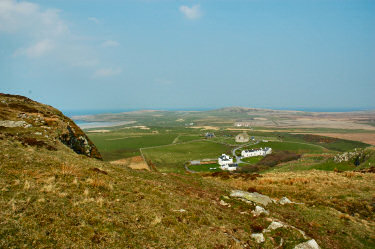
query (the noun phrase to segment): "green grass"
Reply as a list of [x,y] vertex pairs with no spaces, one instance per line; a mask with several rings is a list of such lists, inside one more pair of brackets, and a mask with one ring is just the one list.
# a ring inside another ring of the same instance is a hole
[[98,148],[102,155],[105,160],[114,160],[123,158],[128,157],[140,155],[139,148],[171,144],[176,137],[176,134],[161,134],[134,136],[130,136],[126,134],[97,134],[89,135],[90,138]]
[[255,156],[257,157],[252,157],[242,158],[241,160],[245,162],[247,162],[251,164],[255,164],[260,161],[260,160],[264,158],[263,156]]
[[144,155],[146,159],[151,161],[156,166],[158,170],[163,171],[174,171],[180,172],[184,171],[183,164],[188,161],[192,160],[196,160],[208,158],[216,158],[223,153],[229,153],[231,149],[230,147],[225,145],[211,142],[203,140],[205,141],[198,141],[190,142],[182,144],[177,144],[153,148],[147,148],[142,150]]
[[[369,145],[361,142],[348,140],[341,139],[327,138],[331,140],[330,142],[309,141],[307,140],[308,136],[301,134],[293,134],[283,133],[277,135],[284,141],[302,142],[305,143],[314,144],[325,148],[329,150],[337,151],[342,152],[350,150],[352,150],[355,148],[365,148],[369,146]],[[321,138],[323,139],[327,137],[321,136],[313,136],[316,138]]]
[[[220,165],[216,163],[212,164],[208,164],[196,165],[192,165],[188,166],[190,170],[192,170],[198,172],[218,172],[223,171],[220,169]],[[217,168],[215,169],[209,169],[211,168]]]
[[181,135],[178,139],[177,143],[178,141],[178,143],[183,142],[187,142],[195,140],[204,139],[202,136],[196,135]]

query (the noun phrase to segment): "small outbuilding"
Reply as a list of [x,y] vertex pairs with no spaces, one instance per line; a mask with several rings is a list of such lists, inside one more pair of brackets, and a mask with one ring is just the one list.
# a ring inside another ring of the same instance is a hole
[[208,132],[205,134],[206,139],[207,138],[211,138],[215,137],[214,133]]
[[249,142],[250,138],[248,134],[246,132],[238,134],[235,138],[235,141],[241,143]]

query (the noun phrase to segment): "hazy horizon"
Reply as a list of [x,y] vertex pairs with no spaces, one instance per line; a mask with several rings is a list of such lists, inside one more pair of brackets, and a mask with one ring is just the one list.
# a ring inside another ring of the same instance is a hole
[[[104,114],[113,113],[113,114],[125,112],[140,111],[144,110],[167,111],[208,111],[220,109],[225,107],[213,107],[211,108],[174,108],[170,109],[162,108],[149,108],[127,109],[99,109],[95,110],[91,109],[87,110],[68,110],[62,109],[61,111],[66,115],[70,117],[74,116],[89,115]],[[296,109],[288,108],[266,108],[244,107],[246,108],[265,109],[285,111],[292,111],[315,112],[326,112],[330,113],[339,112],[345,112],[368,111],[375,111],[375,109],[364,109],[360,108],[356,109],[357,108],[347,109],[333,108],[325,109],[303,108],[294,108]],[[239,107],[237,106],[231,106],[234,107]]]
[[238,106],[273,109],[304,110],[375,110],[374,94],[375,90],[375,14],[375,1],[363,0],[298,0],[230,1],[196,0],[176,1],[162,0],[154,1],[132,0],[125,1],[111,0],[53,0],[0,0],[0,92],[23,95],[63,110],[79,111],[85,110],[144,109],[213,109],[230,106]]

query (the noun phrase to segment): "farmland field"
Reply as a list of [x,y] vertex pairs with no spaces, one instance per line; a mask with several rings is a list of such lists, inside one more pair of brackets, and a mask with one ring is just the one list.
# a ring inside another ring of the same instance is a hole
[[[239,156],[242,149],[271,147],[274,152],[288,151],[303,155],[330,155],[322,157],[318,156],[314,158],[304,157],[297,161],[282,163],[278,166],[267,170],[287,171],[316,169],[323,170],[346,170],[353,169],[353,165],[336,165],[330,161],[334,154],[355,149],[369,147],[365,143],[321,136],[307,133],[332,132],[344,133],[354,132],[365,134],[371,132],[367,130],[360,130],[358,125],[355,129],[343,129],[328,127],[284,127],[273,128],[268,126],[258,127],[232,127],[237,118],[249,118],[248,114],[222,111],[194,112],[180,112],[150,111],[119,114],[101,115],[86,117],[87,121],[133,121],[128,124],[117,127],[109,127],[104,129],[87,129],[89,137],[97,146],[105,161],[114,161],[142,155],[141,150],[149,166],[161,171],[184,172],[184,162],[191,160],[197,160],[207,158],[216,158],[223,153],[231,155],[232,148],[242,146],[236,152]],[[235,143],[235,135],[246,131],[249,136],[255,138],[247,143]],[[267,125],[282,122],[274,117],[266,122],[267,118],[261,117],[256,114],[250,120],[263,120]],[[261,158],[245,158],[240,166],[256,165]],[[198,171],[211,171],[202,166],[192,166]],[[214,133],[214,138],[208,139],[204,138],[207,132]]]
[[155,165],[158,170],[163,171],[177,171],[179,172],[184,171],[184,163],[191,160],[195,160],[212,158],[216,158],[223,153],[230,153],[231,147],[221,144],[211,142],[207,141],[195,141],[191,142],[164,146],[152,148],[148,148],[142,149],[144,155],[147,161],[151,161]]
[[[191,165],[190,164],[189,169],[196,172],[218,172],[222,171],[219,164],[215,163],[216,164],[209,164],[195,165]],[[214,168],[216,169],[213,169]]]

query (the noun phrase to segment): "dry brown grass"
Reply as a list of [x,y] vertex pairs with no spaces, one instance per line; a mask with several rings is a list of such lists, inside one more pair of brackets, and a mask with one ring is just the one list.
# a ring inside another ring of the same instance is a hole
[[240,178],[231,178],[225,181],[230,187],[245,190],[255,188],[261,192],[275,198],[280,198],[285,196],[296,202],[302,202],[311,205],[325,205],[350,215],[358,215],[364,219],[375,219],[374,210],[375,200],[371,197],[375,195],[375,174],[370,173],[348,172],[338,173],[313,170],[311,171],[276,173],[271,173],[263,174],[262,177],[247,181]]
[[[310,171],[291,172],[281,173],[270,173],[262,174],[262,177],[245,180],[242,178],[229,177],[225,179],[218,177],[210,177],[226,185],[231,188],[258,192],[269,196],[277,200],[284,196],[295,202],[304,204],[283,206],[279,205],[269,207],[270,211],[281,219],[301,229],[322,243],[327,248],[363,248],[368,247],[372,248],[369,244],[363,245],[355,238],[368,239],[372,243],[371,245],[375,245],[375,174],[371,173],[347,172],[338,173],[314,170]],[[350,245],[349,247],[343,245]]]
[[63,163],[61,166],[61,173],[62,175],[66,175],[77,176],[77,177],[82,175],[82,173],[80,169],[75,165]]
[[112,163],[110,164],[124,166],[128,167],[132,169],[143,170],[150,170],[150,168],[141,156],[134,156],[136,157],[132,157],[118,160],[109,162]]

